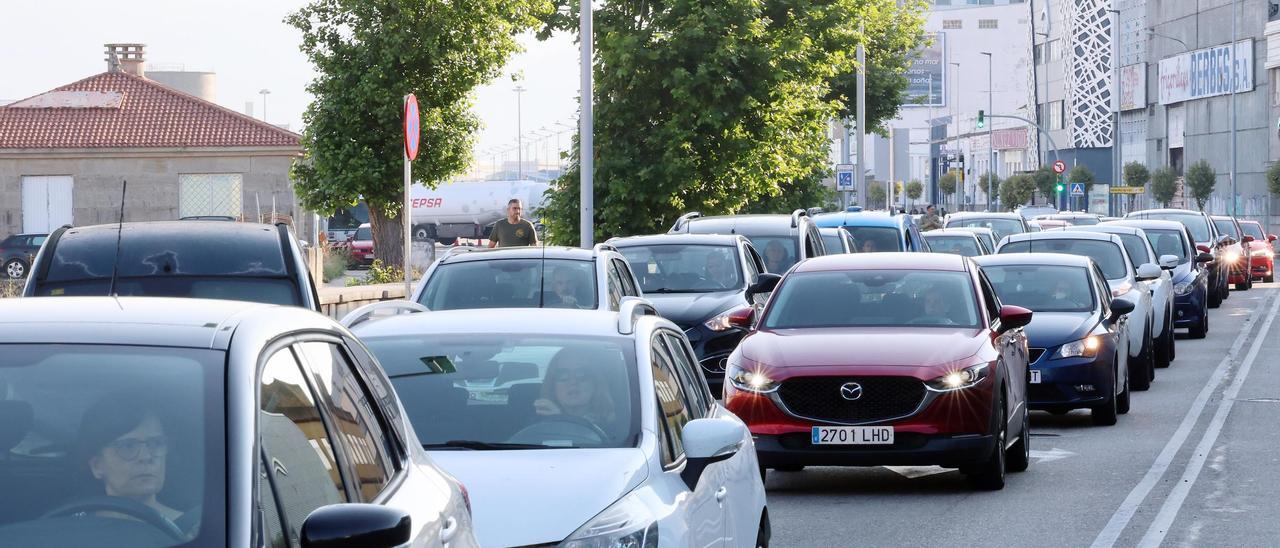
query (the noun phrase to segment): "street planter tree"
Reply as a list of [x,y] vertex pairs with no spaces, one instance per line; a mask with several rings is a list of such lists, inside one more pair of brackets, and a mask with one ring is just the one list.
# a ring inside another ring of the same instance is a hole
[[[945,196],[951,198],[955,198],[957,186],[957,179],[953,171],[948,171],[940,176],[938,185],[941,193]],[[955,209],[958,209],[958,201],[956,203]]]
[[[1150,172],[1144,164],[1135,161],[1129,163],[1124,166],[1122,180],[1126,186],[1144,188],[1149,181],[1151,176]],[[1132,210],[1135,195],[1129,194],[1127,197],[1127,210]]]
[[879,209],[887,209],[886,205],[887,193],[882,183],[873,181],[868,183],[868,189],[867,193],[870,207]]
[[1177,179],[1175,174],[1170,167],[1161,167],[1154,171],[1151,176],[1152,194],[1153,199],[1164,207],[1169,207],[1177,192]]
[[1056,206],[1054,199],[1056,195],[1056,187],[1058,176],[1050,166],[1044,165],[1029,175],[1033,180],[1035,189],[1050,202]]
[[1203,211],[1205,204],[1212,195],[1216,185],[1216,174],[1212,167],[1207,161],[1202,159],[1191,165],[1186,171],[1185,180],[1187,191],[1197,203],[1197,208]]
[[923,195],[923,186],[921,182],[917,180],[912,180],[906,184],[906,190],[905,188],[906,195],[909,200],[908,209],[914,207],[914,203]]
[[1000,191],[1001,179],[993,173],[988,172],[981,175],[978,181],[980,191],[985,193],[990,191],[990,199],[993,204],[998,196],[1000,196]]
[[1000,194],[1002,205],[1007,209],[1011,211],[1017,207],[1030,202],[1035,190],[1035,182],[1032,176],[1025,174],[1018,174],[1010,177],[1000,184]]

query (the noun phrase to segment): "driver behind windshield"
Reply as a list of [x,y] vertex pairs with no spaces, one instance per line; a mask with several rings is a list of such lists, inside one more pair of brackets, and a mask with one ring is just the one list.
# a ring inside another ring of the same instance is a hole
[[587,348],[568,347],[559,351],[549,364],[547,373],[541,388],[541,397],[533,403],[537,414],[545,416],[556,415],[566,415],[583,419],[606,431],[614,431],[611,427],[616,420],[615,407],[602,368],[607,361],[602,360],[600,354]]
[[705,269],[705,279],[711,287],[718,289],[725,289],[730,288],[735,277],[731,269],[730,263],[723,253],[717,252],[707,254]]

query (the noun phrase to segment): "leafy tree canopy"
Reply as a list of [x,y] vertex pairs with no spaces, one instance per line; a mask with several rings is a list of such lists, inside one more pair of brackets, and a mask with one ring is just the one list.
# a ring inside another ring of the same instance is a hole
[[1189,167],[1186,172],[1185,177],[1186,190],[1197,203],[1197,208],[1203,210],[1204,205],[1212,194],[1216,186],[1216,174],[1210,164],[1205,160],[1200,160]]
[[1176,176],[1172,169],[1168,167],[1163,167],[1156,170],[1152,173],[1152,194],[1154,199],[1164,207],[1168,207],[1177,193],[1177,183]]

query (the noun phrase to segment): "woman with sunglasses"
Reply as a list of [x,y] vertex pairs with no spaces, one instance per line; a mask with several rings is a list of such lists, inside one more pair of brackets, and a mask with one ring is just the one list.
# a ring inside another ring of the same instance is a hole
[[554,415],[569,415],[587,420],[605,432],[613,432],[612,426],[616,419],[613,400],[601,369],[608,366],[609,361],[604,360],[594,351],[584,348],[567,347],[559,351],[551,361],[541,389],[541,398],[534,402],[534,408],[537,414],[545,416]]

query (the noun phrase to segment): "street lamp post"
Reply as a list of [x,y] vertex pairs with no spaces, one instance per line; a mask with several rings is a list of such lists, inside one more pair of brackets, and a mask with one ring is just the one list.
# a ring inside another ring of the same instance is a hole
[[593,202],[594,198],[593,111],[593,33],[592,2],[588,1],[580,1],[580,92],[580,142],[579,159],[580,181],[580,245],[584,248],[592,248],[594,235]]
[[[990,161],[988,169],[987,196],[987,210],[990,211],[992,207],[992,193],[995,176],[996,163],[993,136],[993,124],[988,124],[988,146],[990,157]],[[979,52],[988,58],[988,74],[989,78],[988,97],[988,112],[994,114],[993,105],[993,56],[991,52]]]
[[517,85],[513,90],[517,96],[517,180],[523,180],[523,144],[522,121],[522,93],[527,90],[523,86]]
[[1230,176],[1231,182],[1231,203],[1230,214],[1234,217],[1238,216],[1238,204],[1239,198],[1237,186],[1237,90],[1238,86],[1237,73],[1237,57],[1236,53],[1237,47],[1237,33],[1238,21],[1237,12],[1238,0],[1232,0],[1232,28],[1231,51],[1231,98],[1230,102],[1231,112],[1230,130],[1231,136],[1230,140],[1231,156]]
[[269,89],[264,88],[259,91],[260,96],[262,94],[263,112],[263,121],[267,123],[267,96],[271,93]]
[[[1119,32],[1120,10],[1108,9],[1115,17],[1112,26],[1112,49],[1110,57],[1112,65],[1112,71],[1114,83],[1113,112],[1113,169],[1112,186],[1119,186],[1121,181],[1123,168],[1121,127],[1122,91],[1122,83],[1120,79],[1120,59]],[[1109,214],[1114,215],[1115,205],[1113,195],[1108,195]]]
[[[953,95],[952,93],[953,104],[952,108],[953,114],[953,120],[956,130],[954,135],[955,140],[953,155],[958,156],[960,145],[959,127],[960,129],[958,114],[959,109],[958,100],[959,95],[958,90],[959,86],[955,85],[956,80],[952,79]],[[958,212],[961,208],[960,198],[964,190],[963,171],[962,169],[959,183],[961,184],[957,192],[953,192],[953,196],[955,200],[955,207]],[[952,62],[948,64],[956,68],[955,73],[957,79],[961,64],[957,62]],[[947,170],[950,171],[950,165]]]

